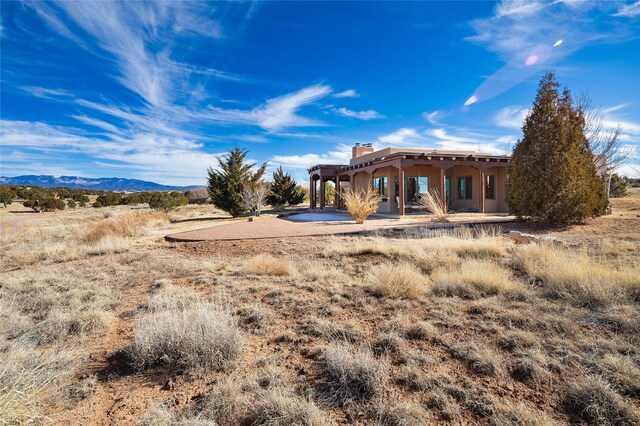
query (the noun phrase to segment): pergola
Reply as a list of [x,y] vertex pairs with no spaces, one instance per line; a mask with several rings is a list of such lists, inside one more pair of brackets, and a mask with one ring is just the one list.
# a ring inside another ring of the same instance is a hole
[[[397,152],[386,156],[375,158],[354,165],[337,165],[321,164],[313,166],[308,170],[310,179],[310,205],[313,210],[318,207],[322,210],[326,206],[325,187],[324,183],[330,181],[336,184],[336,207],[341,209],[340,190],[340,182],[350,182],[350,189],[354,189],[354,176],[359,173],[369,173],[369,186],[373,187],[374,174],[376,170],[387,167],[394,167],[398,169],[399,194],[404,194],[405,168],[417,165],[432,166],[440,169],[440,192],[445,203],[445,170],[455,166],[470,166],[477,169],[480,182],[484,182],[485,170],[494,167],[507,167],[510,162],[510,156],[474,154],[461,154],[427,153]],[[405,215],[405,203],[404,196],[399,196],[399,215]],[[482,194],[480,198],[480,205],[479,212],[484,213],[484,185],[481,185]],[[316,189],[316,182],[320,182],[319,198]]]

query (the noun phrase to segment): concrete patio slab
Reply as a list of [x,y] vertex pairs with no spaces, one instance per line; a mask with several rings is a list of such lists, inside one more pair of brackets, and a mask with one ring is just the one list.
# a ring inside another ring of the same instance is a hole
[[312,236],[334,235],[357,234],[386,229],[427,228],[445,228],[459,226],[501,224],[512,222],[516,219],[512,216],[493,216],[481,215],[475,216],[461,215],[456,217],[452,217],[448,223],[436,223],[427,218],[377,218],[377,220],[369,220],[362,224],[357,224],[352,220],[297,222],[283,218],[263,216],[253,221],[239,222],[191,231],[167,235],[164,239],[174,242],[193,242],[213,240],[235,240],[281,238]]

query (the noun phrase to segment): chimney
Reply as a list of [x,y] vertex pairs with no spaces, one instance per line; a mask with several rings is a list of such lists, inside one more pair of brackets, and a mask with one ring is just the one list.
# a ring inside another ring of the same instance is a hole
[[374,152],[373,148],[371,143],[362,144],[358,143],[356,143],[352,148],[352,159]]

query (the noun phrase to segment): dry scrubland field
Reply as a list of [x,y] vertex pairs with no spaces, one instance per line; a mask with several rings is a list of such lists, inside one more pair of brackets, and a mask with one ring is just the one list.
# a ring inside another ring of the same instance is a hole
[[[497,230],[436,232],[419,230],[411,234],[172,244],[163,240],[164,233],[210,225],[216,221],[170,223],[168,215],[119,207],[33,215],[3,230],[0,251],[0,422],[14,424],[34,420],[42,424],[241,425],[291,425],[376,424],[385,425],[454,424],[536,425],[573,423],[630,425],[640,423],[640,192],[614,202],[614,215],[593,220],[588,225],[551,232],[571,245],[567,248],[539,245],[515,246]],[[170,216],[195,216],[211,212],[200,207],[173,212]]]

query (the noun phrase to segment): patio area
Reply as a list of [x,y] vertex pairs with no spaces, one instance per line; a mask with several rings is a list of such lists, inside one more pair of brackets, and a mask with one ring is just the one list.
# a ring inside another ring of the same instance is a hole
[[[334,212],[320,213],[311,212],[298,214],[285,217],[263,216],[256,218],[252,221],[235,222],[228,224],[191,231],[167,235],[165,240],[175,242],[190,242],[224,240],[238,240],[280,238],[315,236],[359,234],[386,229],[429,228],[443,228],[459,226],[502,224],[511,222],[515,220],[514,216],[482,214],[462,214],[452,215],[447,223],[431,222],[432,215],[400,216],[375,214],[363,224],[357,224],[349,215],[345,215]],[[299,215],[298,221],[294,218]]]

